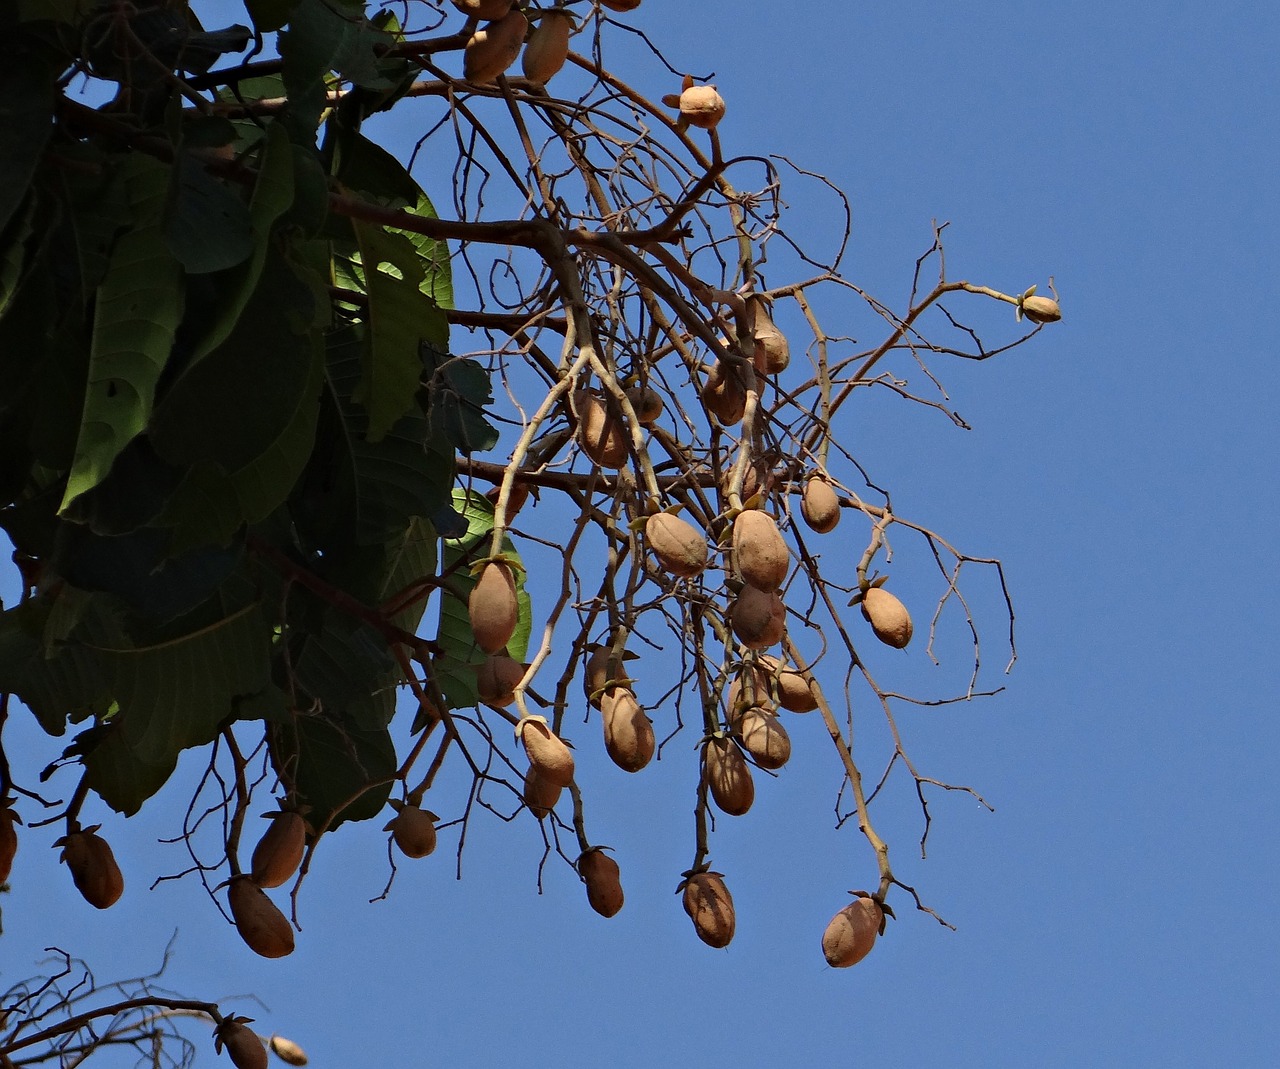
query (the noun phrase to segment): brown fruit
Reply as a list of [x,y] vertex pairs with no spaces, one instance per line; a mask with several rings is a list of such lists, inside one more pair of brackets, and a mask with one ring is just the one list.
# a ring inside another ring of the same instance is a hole
[[836,527],[841,517],[841,509],[837,494],[828,482],[815,475],[806,482],[801,498],[801,513],[806,524],[814,531],[821,534],[828,533]]
[[786,545],[772,516],[757,509],[749,509],[739,513],[734,522],[732,537],[732,545],[734,564],[742,578],[752,586],[764,591],[774,591],[782,585],[790,568],[790,559]]
[[800,672],[783,667],[777,659],[772,657],[762,657],[761,662],[776,679],[779,705],[789,711],[799,713],[809,712],[817,708],[817,698],[804,676]]
[[268,1059],[267,1049],[260,1037],[241,1022],[250,1019],[231,1017],[223,1020],[215,1031],[215,1049],[220,1053],[224,1047],[237,1069],[267,1069]]
[[879,587],[871,587],[863,595],[861,614],[868,620],[876,636],[884,643],[898,649],[905,648],[912,638],[913,628],[911,617],[902,602],[890,593]]
[[455,7],[467,16],[489,21],[501,19],[510,11],[513,5],[513,0],[451,0]]
[[283,1061],[292,1066],[300,1067],[308,1064],[308,1057],[299,1045],[284,1037],[273,1035],[269,1041],[270,1049]]
[[693,922],[699,938],[708,945],[715,948],[722,948],[728,945],[733,938],[736,922],[732,898],[720,874],[712,872],[702,872],[689,876],[683,885],[683,907]]
[[624,905],[624,895],[620,880],[619,865],[599,847],[586,850],[577,860],[577,868],[586,886],[589,903],[596,912],[607,918],[615,916]]
[[744,586],[730,608],[730,622],[735,636],[747,647],[753,649],[763,649],[780,642],[785,632],[785,607],[779,594],[775,591],[765,591],[748,584]]
[[720,424],[728,426],[739,423],[743,419],[746,402],[746,392],[737,374],[721,362],[717,360],[712,366],[706,381],[700,392],[704,406],[713,414]]
[[492,83],[514,63],[520,52],[528,27],[528,20],[519,9],[512,9],[500,18],[475,31],[464,49],[464,79],[479,84]]
[[728,815],[739,816],[748,812],[754,802],[754,787],[749,766],[738,747],[731,739],[721,737],[708,739],[703,752],[703,778],[716,805]]
[[540,820],[548,816],[558,801],[563,788],[557,784],[551,783],[540,776],[535,768],[531,766],[525,774],[522,796],[530,811]]
[[601,706],[606,750],[614,763],[625,771],[634,773],[646,767],[654,755],[656,742],[652,723],[639,704],[634,694],[627,688],[616,688],[603,696]]
[[625,650],[619,657],[616,669],[610,668],[611,646],[595,646],[585,661],[583,680],[585,696],[593,707],[600,708],[604,692],[616,681],[625,681],[626,674],[621,661],[630,656]]
[[757,370],[763,374],[776,374],[786,369],[789,363],[789,346],[786,338],[769,317],[769,302],[758,294],[753,294],[746,299],[747,316],[750,323],[754,344],[753,361]]
[[585,390],[575,393],[575,405],[579,422],[578,436],[581,447],[590,459],[600,467],[619,469],[626,464],[628,457],[628,436],[624,422],[611,412],[605,399],[595,392]]
[[1023,299],[1020,305],[1021,313],[1033,323],[1040,324],[1059,321],[1061,317],[1061,311],[1057,301],[1046,297],[1033,295]]
[[636,413],[637,418],[642,425],[649,425],[656,421],[661,415],[664,409],[664,403],[660,393],[649,387],[634,386],[626,390],[626,395]]
[[835,915],[829,923],[822,936],[822,949],[827,963],[834,968],[842,968],[852,966],[864,958],[873,947],[884,921],[884,914],[879,904],[863,892],[859,892],[859,897]]
[[552,8],[544,10],[525,47],[522,62],[522,68],[526,77],[533,81],[545,84],[562,68],[567,59],[573,17],[563,8]]
[[292,953],[295,945],[293,930],[285,916],[248,875],[232,877],[228,892],[230,908],[235,925],[243,940],[255,953],[268,958],[278,958]]
[[54,843],[63,847],[61,858],[68,866],[76,887],[88,903],[98,909],[110,908],[121,897],[124,885],[122,875],[109,844],[96,834],[97,825],[90,828],[71,832]]
[[[530,495],[529,485],[521,482],[515,482],[512,486],[508,499],[505,520],[509,522],[518,514],[526,503]],[[496,507],[500,494],[501,486],[496,486],[485,492],[486,499]]]
[[261,887],[277,887],[288,881],[298,869],[305,851],[306,827],[303,817],[295,811],[282,811],[271,815],[271,822],[252,853],[251,872],[253,880]]
[[468,598],[468,612],[473,633],[478,647],[488,655],[503,651],[514,633],[518,618],[518,603],[514,576],[509,565],[500,561],[493,561],[484,566]]
[[729,720],[732,724],[746,709],[757,706],[771,708],[773,704],[769,674],[761,664],[750,666],[744,663],[735,677],[730,683],[726,698],[726,706]]
[[602,6],[616,12],[628,12],[634,10],[640,6],[641,0],[600,0]]
[[504,707],[514,702],[514,689],[523,677],[525,672],[525,666],[505,653],[490,654],[485,660],[475,667],[477,678],[477,690],[481,700],[493,706]]
[[787,733],[775,714],[765,708],[757,706],[746,709],[736,722],[734,730],[747,752],[751,754],[757,765],[765,769],[774,770],[783,767],[791,757],[791,743]]
[[419,806],[392,801],[391,804],[398,809],[396,816],[384,827],[383,831],[391,831],[396,845],[407,857],[416,859],[429,856],[437,846],[437,837],[434,814],[423,810]]
[[18,845],[16,826],[21,823],[21,819],[9,805],[12,799],[7,799],[3,802],[4,808],[0,810],[0,884],[6,883],[11,873]]
[[574,780],[574,759],[568,747],[550,728],[543,718],[530,717],[522,720],[516,728],[530,762],[542,779],[561,787],[568,787]]
[[687,578],[697,575],[707,567],[708,549],[704,534],[687,521],[669,513],[658,513],[648,517],[645,524],[645,538],[664,569],[674,576]]
[[712,129],[722,120],[726,110],[724,101],[714,86],[690,86],[683,90],[679,99],[680,117],[692,126],[704,129]]

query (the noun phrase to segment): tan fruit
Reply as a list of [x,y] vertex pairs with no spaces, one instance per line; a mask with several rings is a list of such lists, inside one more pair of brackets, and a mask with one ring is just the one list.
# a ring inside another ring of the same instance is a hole
[[489,21],[497,20],[502,18],[509,13],[513,5],[513,0],[451,0],[454,6],[467,16]]
[[295,945],[293,929],[284,915],[248,875],[232,877],[228,892],[232,917],[238,932],[247,945],[256,953],[266,958],[279,958],[292,953]]
[[535,82],[545,84],[562,68],[567,59],[573,17],[561,7],[544,10],[525,47],[522,59],[522,68],[526,77]]
[[751,707],[772,705],[769,674],[761,667],[744,664],[731,682],[727,692],[726,705],[728,716],[731,723],[746,709]]
[[761,661],[776,680],[779,705],[790,712],[803,713],[809,712],[817,708],[817,698],[804,676],[800,672],[783,667],[777,659],[772,657],[763,657]]
[[626,464],[628,457],[628,436],[624,422],[611,412],[604,398],[592,391],[583,390],[575,394],[575,405],[579,422],[578,437],[580,445],[589,458],[598,466],[613,469],[620,469]]
[[611,667],[611,646],[595,646],[587,658],[584,668],[583,682],[585,696],[593,707],[600,708],[604,693],[616,682],[626,682],[626,673],[621,661],[634,656],[624,651],[619,656],[616,666]]
[[391,831],[395,844],[406,857],[417,859],[428,856],[436,849],[437,835],[435,824],[435,815],[415,805],[402,803],[394,800],[390,803],[398,810],[396,816],[384,826],[384,831]]
[[88,903],[98,909],[107,909],[118,901],[122,894],[124,885],[122,875],[109,844],[96,834],[96,826],[71,832],[54,843],[63,847],[61,858],[67,865],[77,888]]
[[649,425],[656,421],[661,415],[664,409],[664,403],[660,394],[655,390],[649,387],[634,386],[626,390],[626,395],[636,413],[637,418],[642,425]]
[[708,549],[706,539],[702,532],[688,522],[670,513],[658,513],[648,517],[645,524],[645,538],[664,569],[672,575],[685,578],[697,575],[707,567]]
[[[517,482],[512,485],[508,500],[505,519],[509,522],[518,514],[526,503],[530,495],[529,484]],[[496,486],[485,492],[486,499],[496,507],[500,494],[500,487]]]
[[563,788],[557,784],[551,783],[541,777],[532,765],[525,774],[522,797],[531,812],[540,820],[548,816],[558,802]]
[[738,747],[730,738],[711,738],[706,743],[703,753],[703,778],[716,805],[728,815],[739,816],[748,812],[754,802],[754,787],[749,766]]
[[720,874],[712,872],[702,872],[689,876],[683,886],[683,907],[693,922],[699,938],[706,944],[715,948],[722,948],[728,945],[734,936],[736,921],[732,898]]
[[732,545],[734,565],[744,580],[752,586],[765,591],[773,591],[780,587],[785,580],[790,567],[789,554],[776,522],[770,515],[757,509],[747,509],[735,518],[732,535]]
[[478,647],[488,655],[503,651],[514,633],[518,619],[518,603],[514,576],[509,565],[500,561],[493,561],[484,566],[468,598],[468,612],[473,633]]
[[788,734],[776,716],[768,709],[756,706],[749,708],[736,720],[735,732],[744,747],[760,767],[770,770],[781,768],[787,763],[791,755],[791,744]]
[[464,49],[464,77],[469,81],[479,84],[491,83],[511,66],[519,55],[528,27],[528,20],[519,9],[512,9],[498,19],[475,31]]
[[754,343],[753,361],[757,370],[763,374],[777,374],[785,370],[789,363],[789,346],[786,338],[773,322],[769,315],[770,309],[767,300],[758,294],[752,294],[746,301],[748,320],[750,324]]
[[[762,460],[757,460],[748,464],[745,469],[740,498],[744,501],[748,500],[758,492],[767,494],[773,483],[773,477],[768,463]],[[721,508],[726,510],[730,504],[728,494],[729,486],[732,476],[732,465],[722,473],[718,490]]]
[[730,608],[730,622],[734,633],[741,643],[751,649],[763,649],[780,642],[785,632],[785,606],[777,591],[764,591],[748,584],[744,586]]
[[1061,317],[1061,311],[1057,301],[1046,297],[1033,295],[1023,299],[1020,306],[1022,314],[1033,323],[1040,324],[1059,321]]
[[654,755],[656,742],[652,723],[639,704],[634,694],[626,688],[616,688],[602,697],[601,706],[606,749],[612,761],[625,771],[634,773],[646,767]]
[[21,823],[21,819],[13,809],[9,807],[13,799],[6,799],[0,803],[5,808],[0,808],[0,885],[7,882],[11,872],[18,845],[16,826]]
[[726,109],[724,101],[714,86],[690,86],[683,90],[679,99],[680,117],[692,126],[704,129],[712,129],[722,120]]
[[895,648],[906,648],[912,636],[913,628],[911,617],[902,602],[892,594],[879,587],[872,587],[865,592],[862,602],[862,615],[871,624],[874,634],[884,643]]
[[827,963],[834,968],[842,968],[852,966],[864,958],[871,950],[884,922],[884,914],[879,904],[863,892],[859,892],[859,897],[835,915],[829,923],[822,936],[822,949]]
[[514,700],[514,690],[526,671],[524,665],[503,652],[489,655],[485,660],[475,667],[477,678],[477,690],[481,700],[493,706],[502,707],[510,705]]
[[700,392],[704,406],[711,412],[722,425],[730,426],[740,422],[745,414],[746,392],[738,375],[717,360],[712,366],[707,379]]
[[801,513],[806,524],[814,531],[821,534],[828,533],[836,527],[841,517],[841,509],[836,492],[827,481],[815,475],[806,482],[801,498]]
[[277,887],[287,882],[297,870],[305,853],[306,827],[303,817],[295,811],[282,811],[271,815],[271,823],[255,847],[251,862],[251,876],[260,887]]
[[297,1067],[308,1065],[308,1057],[300,1046],[287,1038],[276,1035],[270,1037],[269,1044],[271,1051],[287,1064]]
[[543,718],[530,717],[522,720],[517,727],[517,732],[532,766],[537,769],[538,775],[548,782],[566,788],[574,781],[574,759],[568,747],[550,728]]
[[596,912],[607,918],[615,916],[624,905],[624,895],[620,880],[620,871],[617,862],[600,848],[591,848],[580,856],[577,862],[577,868],[586,886],[589,903]]
[[260,1037],[242,1023],[250,1018],[229,1017],[223,1020],[215,1030],[215,1049],[220,1053],[224,1048],[237,1069],[267,1069],[269,1059],[266,1047]]

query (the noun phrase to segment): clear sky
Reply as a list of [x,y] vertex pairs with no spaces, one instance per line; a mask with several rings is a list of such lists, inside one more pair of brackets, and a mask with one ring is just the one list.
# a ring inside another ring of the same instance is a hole
[[[846,413],[851,448],[894,493],[897,508],[1006,563],[1017,611],[1020,659],[996,699],[902,714],[911,747],[933,774],[980,789],[994,815],[959,793],[936,798],[928,860],[918,858],[919,814],[900,779],[875,811],[892,840],[897,873],[958,928],[951,933],[897,895],[898,920],[864,963],[836,972],[822,962],[818,936],[850,888],[870,885],[875,867],[856,829],[833,830],[839,771],[816,717],[791,720],[796,758],[743,819],[720,821],[714,857],[734,889],[739,933],[726,951],[699,944],[673,892],[689,855],[693,798],[674,759],[634,777],[600,766],[594,823],[622,863],[627,906],[609,922],[591,912],[574,874],[551,864],[537,893],[540,839],[531,819],[476,821],[457,883],[449,836],[430,860],[403,863],[386,902],[386,841],[373,824],[347,827],[323,848],[302,897],[298,952],[274,963],[253,957],[192,882],[147,884],[184,864],[178,848],[150,845],[180,824],[184,796],[171,789],[131,824],[102,812],[129,879],[124,900],[104,915],[82,903],[50,850],[25,837],[4,909],[0,984],[28,975],[51,943],[87,958],[103,979],[149,971],[172,931],[179,931],[167,985],[195,998],[256,993],[242,1011],[304,1044],[317,1067],[389,1065],[596,1067],[846,1065],[941,1067],[1274,1066],[1280,1049],[1275,771],[1280,752],[1275,411],[1280,400],[1276,178],[1280,174],[1279,7],[1271,3],[863,4],[647,0],[627,19],[659,40],[676,66],[714,75],[729,111],[720,129],[727,153],[779,153],[830,178],[851,196],[855,219],[847,275],[899,309],[933,219],[948,220],[950,274],[1013,292],[1055,276],[1065,317],[1027,347],[986,363],[935,363],[971,432],[919,407],[875,401]],[[812,186],[791,184],[789,226],[814,246],[830,237]],[[884,666],[903,689],[930,690],[941,673],[917,645]],[[620,36],[610,64],[654,96],[670,91],[638,48]],[[58,751],[16,722],[7,746]],[[409,108],[393,144],[411,139]]]

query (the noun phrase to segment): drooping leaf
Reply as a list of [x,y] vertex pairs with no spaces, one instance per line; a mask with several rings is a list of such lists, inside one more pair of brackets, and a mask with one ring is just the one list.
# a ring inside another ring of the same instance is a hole
[[82,759],[88,786],[111,808],[125,816],[131,816],[140,810],[145,801],[158,792],[172,775],[177,763],[177,754],[168,755],[156,761],[144,760],[130,745],[120,721],[112,720],[107,723],[105,731],[96,732],[91,743],[86,740],[86,751]]
[[298,685],[324,708],[343,717],[345,722],[363,728],[380,728],[389,724],[395,708],[395,684],[400,680],[396,663],[379,634],[370,625],[334,610],[325,613],[323,628],[305,637],[293,659]]
[[26,196],[32,177],[53,129],[53,114],[56,96],[56,73],[36,55],[16,46],[20,41],[14,40],[0,52],[0,189],[0,232],[4,228]]
[[429,413],[431,421],[459,451],[465,454],[492,449],[499,441],[499,432],[484,418],[483,409],[493,402],[489,374],[476,360],[447,357],[447,353],[428,382],[430,400]]
[[[235,191],[209,173],[203,162],[186,151],[179,155],[174,171],[174,191],[170,200],[165,232],[168,248],[188,274],[203,274],[228,269],[248,259],[255,249],[255,239],[249,209]],[[259,235],[257,241],[265,243],[265,239]]]
[[397,766],[396,754],[389,732],[384,728],[361,729],[350,726],[322,712],[295,715],[293,724],[272,727],[273,750],[280,765],[290,770],[298,794],[312,808],[309,817],[314,826],[328,824],[329,831],[343,822],[370,819],[378,815],[385,805]]

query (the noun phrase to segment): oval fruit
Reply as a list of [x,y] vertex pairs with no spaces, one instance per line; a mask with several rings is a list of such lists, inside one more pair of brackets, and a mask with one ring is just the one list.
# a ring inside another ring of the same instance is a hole
[[732,535],[732,547],[734,564],[742,578],[752,586],[765,591],[774,591],[782,585],[790,568],[790,559],[786,545],[772,516],[757,509],[746,509],[735,518]]
[[775,591],[764,591],[749,584],[743,587],[730,609],[730,622],[735,636],[747,647],[753,649],[763,649],[778,643],[785,633],[785,607],[779,594]]
[[532,765],[525,774],[522,796],[527,807],[540,820],[548,816],[558,801],[562,791],[561,785],[551,783],[540,776]]
[[679,98],[679,109],[682,120],[687,121],[689,125],[703,129],[712,129],[720,122],[726,112],[725,102],[713,85],[697,86],[692,85],[682,91]]
[[566,788],[574,781],[574,759],[567,745],[554,733],[543,719],[530,717],[522,720],[517,729],[531,765],[536,768],[539,776],[548,782]]
[[429,856],[437,846],[437,835],[433,814],[423,810],[418,805],[399,803],[396,816],[384,827],[384,831],[391,831],[395,844],[407,857],[416,859]]
[[614,763],[625,771],[634,773],[646,767],[654,755],[656,742],[652,723],[632,692],[625,688],[616,688],[603,696],[601,706],[606,750]]
[[769,675],[762,665],[751,665],[744,663],[730,684],[727,692],[726,705],[728,718],[731,723],[745,710],[751,707],[772,705],[772,701]]
[[242,939],[255,953],[268,958],[278,958],[292,953],[295,945],[293,929],[284,915],[250,877],[242,875],[232,878],[228,891],[229,903],[234,923]]
[[784,667],[776,658],[766,656],[761,658],[761,662],[776,679],[779,705],[789,711],[799,713],[809,712],[817,708],[817,698],[804,676],[796,670]]
[[786,338],[769,317],[769,302],[759,294],[753,294],[746,299],[747,314],[754,342],[753,361],[757,370],[763,374],[777,374],[786,369],[789,363],[789,345]]
[[705,408],[712,413],[720,424],[728,426],[736,424],[743,419],[747,397],[746,392],[737,374],[718,359],[712,366],[700,393]]
[[625,425],[609,408],[605,399],[593,391],[583,390],[575,394],[575,404],[578,420],[578,436],[580,445],[589,458],[600,467],[619,469],[626,464],[628,457],[628,436]]
[[616,668],[611,668],[610,663],[612,650],[611,646],[595,646],[585,662],[583,679],[584,693],[589,703],[596,708],[600,708],[606,689],[616,682],[620,685],[626,681],[626,674],[622,666],[622,660],[629,656],[625,651],[619,656]]
[[0,884],[6,883],[11,873],[18,846],[16,826],[22,822],[16,812],[9,807],[10,799],[6,799],[0,812]]
[[453,5],[467,16],[490,21],[501,19],[510,11],[513,5],[513,0],[452,0]]
[[708,561],[708,548],[704,534],[688,522],[670,513],[658,513],[648,517],[645,524],[645,539],[664,569],[670,574],[684,578],[695,576],[705,569]]
[[306,827],[303,817],[297,812],[286,810],[271,815],[271,823],[255,847],[251,861],[251,876],[260,887],[277,887],[288,881],[298,869],[305,851]]
[[834,529],[839,523],[841,512],[838,496],[835,491],[827,481],[817,476],[813,476],[807,481],[802,493],[801,512],[805,523],[816,533],[825,534]]
[[728,945],[734,936],[736,921],[732,898],[720,874],[711,872],[702,872],[689,876],[683,886],[683,905],[687,914],[692,920],[699,938],[708,945],[715,948],[722,948]]
[[54,843],[63,847],[61,858],[67,865],[77,888],[88,903],[98,909],[107,909],[118,901],[122,894],[124,885],[122,875],[109,844],[97,834],[96,827],[74,831]]
[[478,647],[488,655],[503,651],[514,633],[518,619],[518,602],[514,576],[509,565],[500,561],[492,561],[484,566],[468,598],[468,612],[473,633]]
[[269,1040],[269,1045],[272,1051],[283,1061],[291,1066],[300,1067],[308,1064],[308,1057],[300,1046],[287,1038],[277,1035],[272,1035]]
[[504,652],[488,655],[485,660],[475,667],[477,679],[477,690],[481,700],[493,706],[504,707],[514,702],[514,690],[525,674],[525,666]]
[[661,395],[655,390],[649,387],[635,386],[628,388],[625,392],[636,414],[638,421],[643,425],[649,425],[656,421],[661,415],[664,409],[664,403]]
[[526,77],[535,82],[545,84],[562,68],[567,59],[572,22],[570,14],[564,8],[551,8],[544,10],[525,47],[522,62],[522,68]]
[[514,63],[520,52],[528,27],[528,20],[521,11],[513,8],[500,18],[475,31],[465,46],[464,55],[464,78],[474,83],[483,84],[491,83]]
[[734,730],[747,752],[751,754],[758,766],[769,770],[775,770],[784,766],[791,756],[791,744],[788,734],[776,716],[767,709],[757,706],[746,709],[736,722]]
[[602,6],[616,12],[628,12],[634,10],[640,6],[641,0],[600,0]]
[[589,903],[596,912],[607,918],[615,916],[624,905],[624,895],[620,880],[620,870],[617,862],[600,848],[591,848],[580,856],[577,863],[578,870],[586,886]]
[[1058,302],[1046,297],[1033,295],[1023,299],[1020,305],[1022,314],[1033,323],[1040,324],[1059,321],[1061,317],[1061,311]]
[[889,646],[900,649],[907,647],[914,632],[911,618],[903,603],[892,594],[879,587],[871,587],[865,591],[862,602],[862,615],[870,624],[877,638]]
[[260,1037],[242,1023],[240,1019],[231,1017],[223,1020],[216,1030],[216,1048],[220,1052],[224,1047],[233,1063],[239,1069],[267,1069],[268,1059],[267,1049]]
[[884,920],[884,914],[879,904],[871,897],[860,892],[860,897],[840,911],[831,919],[822,937],[822,949],[827,963],[834,968],[850,967],[864,958],[873,947]]
[[703,778],[716,805],[728,815],[739,816],[748,812],[754,802],[754,787],[749,766],[738,747],[730,738],[710,738],[703,749]]

